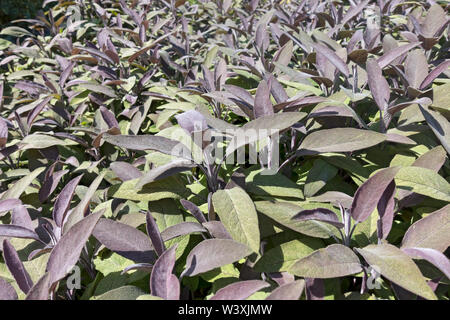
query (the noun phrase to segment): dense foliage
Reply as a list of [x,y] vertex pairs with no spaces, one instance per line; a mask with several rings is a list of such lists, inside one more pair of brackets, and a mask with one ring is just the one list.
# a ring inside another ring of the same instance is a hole
[[[0,299],[403,299],[449,299],[450,189],[450,77],[448,1],[356,0],[352,1],[294,0],[278,1],[232,0],[204,1],[46,0],[52,9],[33,19],[22,20],[0,31],[0,249]],[[238,154],[247,156],[240,163]]]
[[0,4],[0,25],[8,24],[13,20],[19,19],[34,18],[38,11],[42,9],[43,0],[2,0]]

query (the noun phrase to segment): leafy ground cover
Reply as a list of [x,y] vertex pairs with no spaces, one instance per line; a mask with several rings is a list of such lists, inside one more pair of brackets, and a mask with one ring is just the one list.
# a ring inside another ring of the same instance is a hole
[[33,19],[24,19],[0,30],[0,250],[0,299],[237,299],[302,300],[325,299],[449,299],[450,189],[450,77],[448,1],[299,1],[124,1],[46,1],[42,4],[50,9]]

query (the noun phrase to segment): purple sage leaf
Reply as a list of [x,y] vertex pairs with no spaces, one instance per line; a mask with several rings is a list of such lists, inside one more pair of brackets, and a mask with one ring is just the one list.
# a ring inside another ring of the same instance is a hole
[[303,221],[310,220],[315,220],[324,222],[332,225],[338,228],[341,228],[345,225],[341,222],[340,222],[338,217],[335,212],[325,208],[315,208],[317,209],[304,210],[296,214],[292,219],[297,220]]
[[84,246],[94,229],[98,221],[105,211],[102,210],[89,215],[74,225],[63,235],[50,254],[46,269],[50,274],[50,283],[52,284],[62,279],[73,267],[77,262]]
[[398,167],[393,167],[380,170],[360,186],[356,192],[352,203],[351,214],[356,221],[361,222],[367,219],[376,207],[380,199],[387,188],[393,180],[400,168]]
[[3,242],[3,255],[6,265],[16,281],[20,289],[26,294],[27,294],[33,285],[33,283],[30,276],[19,257],[17,252],[13,246],[11,245],[9,241],[5,239]]
[[160,256],[161,256],[166,249],[162,237],[155,220],[149,211],[147,211],[146,216],[146,227],[148,236],[149,236],[155,250],[159,257]]
[[55,202],[53,212],[53,219],[58,227],[62,227],[68,210],[76,188],[80,181],[84,174],[82,174],[73,179],[67,183],[58,196]]
[[233,283],[218,290],[214,296],[209,299],[212,300],[243,300],[247,298],[254,293],[264,288],[269,287],[269,285],[267,282],[260,280],[248,280],[246,281],[241,281]]
[[152,271],[150,279],[150,287],[152,295],[160,297],[167,300],[179,300],[180,290],[180,284],[178,279],[172,272],[175,264],[176,258],[175,252],[177,247],[177,243],[169,249],[162,253],[154,265]]
[[298,300],[300,297],[305,287],[305,281],[301,279],[293,282],[282,285],[273,290],[269,296],[267,296],[265,300]]
[[18,298],[17,294],[15,290],[9,282],[8,282],[4,279],[0,277],[0,300],[17,300]]

